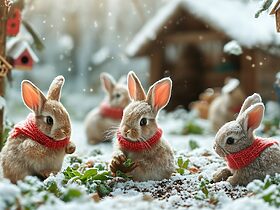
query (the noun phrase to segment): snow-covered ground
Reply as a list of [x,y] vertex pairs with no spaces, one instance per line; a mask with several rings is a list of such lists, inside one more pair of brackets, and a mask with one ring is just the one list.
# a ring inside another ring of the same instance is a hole
[[[259,182],[250,184],[250,189],[246,187],[232,187],[228,182],[211,183],[212,176],[219,168],[225,166],[225,162],[215,154],[212,148],[214,138],[214,134],[209,131],[208,121],[198,120],[194,115],[178,109],[176,112],[167,114],[162,112],[159,119],[159,126],[163,128],[165,137],[170,143],[174,149],[176,158],[181,157],[184,161],[189,159],[189,164],[182,174],[176,173],[168,180],[158,181],[138,182],[128,181],[121,178],[115,178],[109,182],[113,183],[112,190],[108,195],[101,199],[96,199],[95,194],[89,193],[90,186],[86,184],[69,183],[65,186],[62,181],[66,176],[62,173],[52,176],[43,182],[30,177],[24,182],[18,183],[18,186],[10,184],[7,180],[0,180],[0,209],[16,209],[17,203],[19,203],[28,209],[53,210],[58,210],[62,209],[73,210],[81,209],[85,210],[98,209],[130,210],[132,208],[137,210],[176,209],[220,209],[225,210],[230,208],[234,210],[244,209],[249,210],[277,209],[263,200],[262,195],[254,195],[249,189],[259,190],[262,182]],[[72,139],[77,146],[77,150],[74,156],[80,157],[84,163],[103,163],[107,164],[110,161],[112,152],[112,143],[108,142],[97,145],[88,145],[83,130],[83,123],[80,121],[74,121],[72,126],[73,128]],[[60,191],[65,194],[72,189],[79,189],[83,194],[79,198],[67,200],[65,197],[59,199],[53,193],[45,192],[43,186],[47,186],[51,183],[56,183]],[[194,120],[199,125],[204,128],[205,132],[201,135],[187,135],[173,134],[180,132],[186,121]],[[194,141],[200,146],[197,149],[191,150],[189,141]],[[64,170],[69,166],[74,167],[75,163],[70,163],[66,157],[63,169]],[[273,185],[268,190],[275,190],[277,186]]]

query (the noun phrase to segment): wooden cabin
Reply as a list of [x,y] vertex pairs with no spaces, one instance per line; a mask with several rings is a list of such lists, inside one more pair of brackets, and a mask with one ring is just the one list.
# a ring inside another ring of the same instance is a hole
[[277,32],[280,32],[280,0],[278,0],[274,6],[270,13],[270,15],[275,15],[276,25]]
[[[225,78],[230,77],[234,77],[240,79],[242,87],[247,95],[257,91],[262,95],[264,99],[271,99],[275,97],[273,91],[273,83],[275,79],[275,75],[280,69],[279,47],[274,43],[280,43],[280,39],[275,30],[274,18],[268,15],[259,17],[258,19],[254,18],[254,14],[258,9],[258,5],[252,2],[225,0],[174,0],[163,6],[140,30],[126,48],[126,54],[132,58],[141,57],[146,56],[150,62],[150,82],[152,83],[165,76],[170,76],[173,80],[173,95],[169,108],[173,108],[179,105],[182,105],[187,108],[190,102],[196,100],[201,92],[210,87],[219,87],[223,86]],[[224,45],[233,40],[237,41],[242,48],[243,53],[240,55],[230,55],[224,52]]]

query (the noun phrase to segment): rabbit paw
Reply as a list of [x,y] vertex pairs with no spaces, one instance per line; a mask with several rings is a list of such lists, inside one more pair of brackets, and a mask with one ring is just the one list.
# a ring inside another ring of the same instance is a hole
[[53,174],[53,171],[46,170],[41,172],[38,174],[38,176],[39,178],[43,180],[44,180],[49,177],[52,172]]
[[231,175],[232,177],[232,175],[231,171],[227,168],[224,168],[220,170],[213,175],[213,180],[214,182],[218,182],[227,180]]
[[238,182],[238,178],[237,180],[234,176],[230,176],[227,180],[227,182],[228,182],[233,186],[235,186],[239,184]]
[[113,174],[115,174],[117,170],[124,172],[122,173],[127,173],[133,171],[138,165],[137,163],[133,163],[128,167],[127,168],[124,164],[127,159],[125,155],[121,154],[119,155],[118,155],[114,157],[113,158],[110,164],[110,169]]
[[66,154],[73,154],[75,152],[76,148],[75,144],[71,142],[70,142],[65,149]]

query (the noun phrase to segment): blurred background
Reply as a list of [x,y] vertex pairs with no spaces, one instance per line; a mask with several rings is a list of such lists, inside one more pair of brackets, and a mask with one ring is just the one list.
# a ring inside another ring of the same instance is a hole
[[145,87],[165,76],[170,76],[174,82],[173,94],[169,109],[173,109],[179,106],[188,109],[191,102],[199,99],[199,95],[207,88],[222,87],[228,77],[238,78],[245,93],[250,94],[256,91],[261,93],[265,100],[275,99],[273,84],[275,77],[280,65],[279,54],[279,49],[280,40],[275,27],[275,16],[269,16],[266,10],[258,19],[255,15],[264,2],[260,0],[163,0],[84,0],[80,1],[72,0],[25,0],[21,18],[30,24],[44,45],[44,50],[38,51],[34,46],[34,40],[23,25],[17,37],[26,40],[31,45],[38,60],[31,70],[12,70],[12,82],[7,84],[6,93],[8,108],[9,117],[14,118],[17,114],[25,114],[29,111],[24,108],[20,96],[20,82],[24,79],[30,79],[43,90],[47,91],[49,84],[56,75],[61,74],[66,78],[65,87],[63,91],[62,100],[73,118],[82,119],[89,110],[98,105],[103,96],[103,92],[100,87],[99,74],[104,71],[110,73],[116,78],[120,78],[131,70],[135,71],[143,82]]
[[[129,59],[125,52],[126,48],[129,43],[140,29],[155,13],[166,1],[162,0],[157,1],[141,0],[126,1],[122,0],[83,0],[82,2],[74,0],[52,0],[48,1],[41,0],[31,1],[25,1],[22,18],[32,26],[34,30],[38,35],[45,47],[41,52],[34,50],[40,61],[33,67],[32,71],[12,71],[13,83],[7,87],[7,97],[13,99],[8,101],[10,109],[21,111],[22,103],[18,94],[20,90],[20,81],[23,79],[30,79],[45,91],[54,77],[59,74],[65,75],[66,81],[62,99],[67,104],[66,106],[71,114],[80,118],[84,117],[85,112],[97,105],[102,98],[99,78],[99,74],[104,71],[109,72],[117,79],[124,75],[130,70],[137,72],[140,78],[145,81],[149,76],[149,67],[148,60],[144,58],[140,59]],[[20,36],[32,43],[32,39],[22,25],[18,36]]]

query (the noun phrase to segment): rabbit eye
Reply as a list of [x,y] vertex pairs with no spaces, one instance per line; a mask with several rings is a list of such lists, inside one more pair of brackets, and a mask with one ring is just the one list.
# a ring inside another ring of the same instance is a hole
[[142,118],[140,121],[140,126],[148,125],[147,124],[147,118]]
[[226,141],[226,143],[230,145],[234,143],[234,138],[230,137],[228,137]]
[[118,93],[114,96],[117,98],[120,98],[121,96],[122,95]]
[[53,125],[53,118],[49,116],[47,116],[46,119],[46,123],[49,125]]

